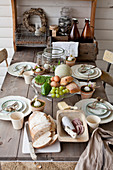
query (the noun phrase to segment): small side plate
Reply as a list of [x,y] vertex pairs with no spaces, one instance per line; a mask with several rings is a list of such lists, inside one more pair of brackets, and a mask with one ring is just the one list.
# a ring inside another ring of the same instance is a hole
[[[2,107],[2,108],[5,112],[9,112],[5,110],[5,108],[15,103],[16,101],[18,104],[18,108],[15,110],[17,111],[21,110],[23,106],[23,103],[21,101],[17,100],[8,100],[4,102],[1,107]],[[14,112],[13,110],[12,112]]]
[[98,109],[99,110],[95,109],[92,109],[87,106],[92,106],[92,103],[94,102],[92,102],[88,104],[87,105],[86,107],[89,112],[93,114],[101,116],[99,115],[103,115],[107,113],[107,110],[105,109],[109,108],[103,103],[97,103],[96,106],[98,108],[99,107],[104,109]]

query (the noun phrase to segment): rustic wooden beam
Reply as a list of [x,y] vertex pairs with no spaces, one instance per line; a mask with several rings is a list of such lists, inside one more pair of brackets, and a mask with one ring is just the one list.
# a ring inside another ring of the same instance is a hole
[[91,30],[93,38],[94,38],[94,32],[95,22],[95,18],[96,8],[97,0],[93,0],[91,6],[91,13],[90,22]]
[[16,47],[16,41],[15,43],[16,40],[15,33],[17,26],[17,11],[16,4],[16,0],[11,0],[12,10],[13,24],[13,42],[15,52],[17,48]]

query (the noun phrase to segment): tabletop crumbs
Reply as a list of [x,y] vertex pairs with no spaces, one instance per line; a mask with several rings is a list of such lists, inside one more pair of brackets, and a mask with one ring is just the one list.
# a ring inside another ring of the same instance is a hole
[[0,145],[4,144],[2,143],[4,142],[0,142]]
[[11,139],[12,141],[12,138],[11,137],[8,141],[9,143]]
[[36,168],[41,169],[43,167],[36,162],[33,163],[36,165]]
[[43,167],[40,165],[35,166],[40,169]]

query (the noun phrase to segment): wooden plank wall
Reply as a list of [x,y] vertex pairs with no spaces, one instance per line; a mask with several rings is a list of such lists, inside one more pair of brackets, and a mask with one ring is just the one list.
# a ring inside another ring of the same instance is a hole
[[[84,18],[90,16],[90,9],[91,3],[89,2],[80,1],[72,0],[55,0],[57,1],[49,0],[21,0],[17,0],[18,9],[17,12],[18,19],[18,23],[22,23],[22,15],[24,12],[32,7],[36,8],[40,7],[43,8],[47,15],[48,19],[48,24],[56,24],[58,23],[58,19],[60,16],[61,7],[65,6],[69,6],[71,9],[71,13],[72,17],[74,17],[78,18],[79,22],[79,28],[80,32],[82,31],[84,24]],[[113,0],[97,0],[96,18],[95,29],[95,36],[98,41],[99,45],[99,53],[97,63],[98,67],[99,67],[105,70],[107,65],[107,63],[102,60],[105,49],[107,49],[113,51]],[[14,51],[13,50],[13,40],[12,23],[11,4],[10,0],[0,0],[0,49],[6,47],[9,53],[9,63],[10,61]],[[109,96],[110,100],[113,100],[113,88],[107,86],[107,92]],[[40,20],[35,16],[36,17],[32,17],[32,22],[34,23]],[[113,76],[113,65],[111,69],[111,73]],[[1,66],[4,67],[4,64]],[[4,69],[6,68],[2,68],[2,70]]]

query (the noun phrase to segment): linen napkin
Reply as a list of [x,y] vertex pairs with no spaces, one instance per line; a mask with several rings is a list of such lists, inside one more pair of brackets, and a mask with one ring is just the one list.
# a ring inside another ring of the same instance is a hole
[[66,49],[66,51],[69,55],[73,55],[74,57],[78,57],[78,48],[79,42],[54,42],[52,43],[53,47],[53,48],[58,47],[60,47],[64,49],[65,51]]
[[109,131],[106,131],[101,128],[97,128],[92,134],[91,138],[85,150],[82,154],[75,168],[75,170],[113,170],[113,152],[111,150],[109,146],[109,144],[113,145],[113,132]]

